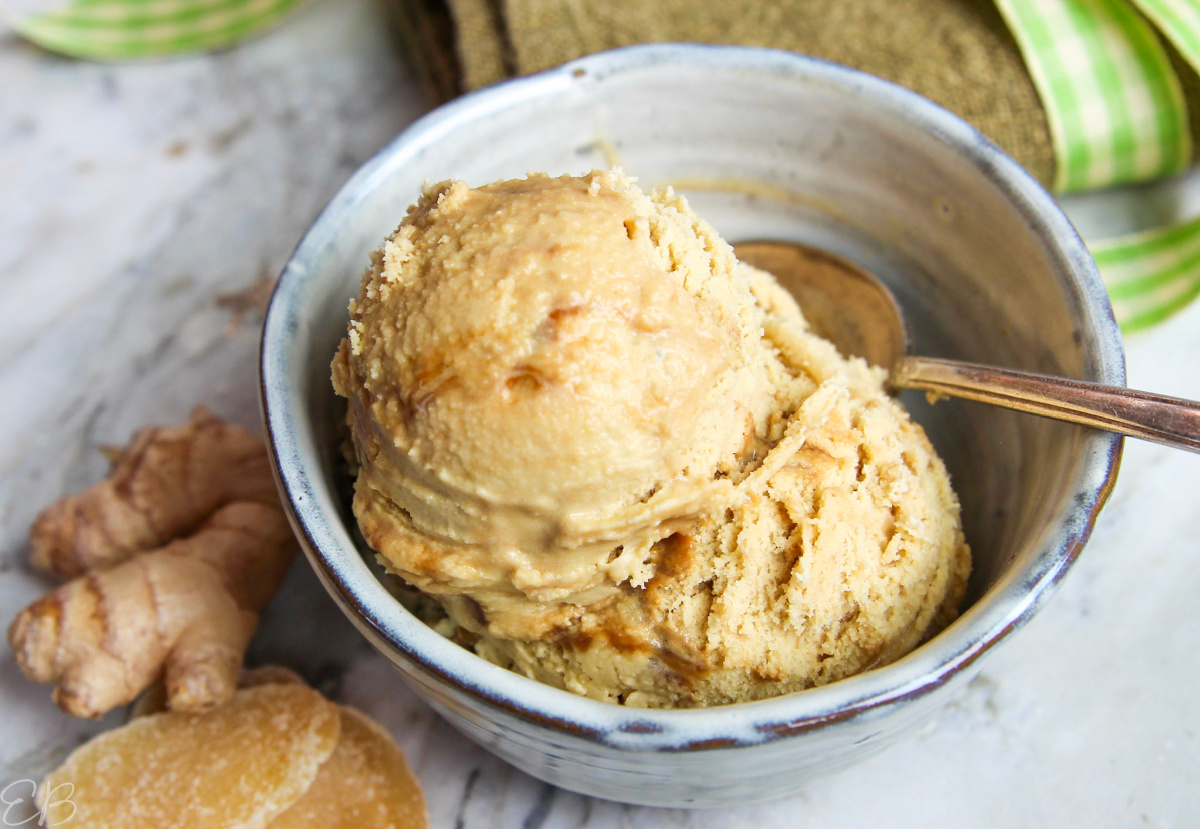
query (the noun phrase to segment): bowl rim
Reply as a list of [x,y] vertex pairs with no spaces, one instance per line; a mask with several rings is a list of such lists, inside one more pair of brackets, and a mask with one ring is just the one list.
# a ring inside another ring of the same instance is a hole
[[300,241],[279,278],[264,320],[260,352],[260,401],[272,466],[290,521],[322,583],[350,619],[394,663],[398,654],[485,705],[495,706],[524,721],[615,747],[657,751],[698,751],[768,742],[851,719],[873,717],[971,674],[970,667],[1028,621],[1054,592],[1083,547],[1115,481],[1123,440],[1119,435],[1090,430],[1082,436],[1074,496],[1036,540],[1041,549],[1028,566],[1001,579],[943,632],[896,662],[831,684],[769,699],[696,709],[637,709],[593,700],[537,682],[486,661],[437,634],[410,614],[366,567],[363,552],[335,541],[331,526],[343,523],[318,508],[313,477],[305,473],[296,428],[300,400],[288,373],[295,365],[296,303],[313,261],[330,241],[339,216],[353,209],[397,160],[417,158],[421,148],[482,115],[561,90],[584,79],[591,83],[671,65],[697,65],[735,72],[762,73],[831,86],[931,133],[952,151],[969,160],[1023,213],[1065,280],[1061,287],[1075,304],[1094,350],[1086,370],[1096,382],[1125,385],[1123,344],[1104,285],[1082,240],[1049,193],[1011,158],[959,117],[905,88],[857,70],[789,52],[755,47],[652,43],[587,56],[535,75],[513,79],[463,96],[422,116],[363,165],[340,189]]

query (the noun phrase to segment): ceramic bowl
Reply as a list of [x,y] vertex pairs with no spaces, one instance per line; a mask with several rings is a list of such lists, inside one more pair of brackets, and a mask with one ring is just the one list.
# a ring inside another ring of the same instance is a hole
[[308,231],[281,277],[266,320],[261,355],[262,404],[280,485],[305,552],[331,595],[372,644],[396,666],[415,691],[464,734],[535,777],[578,792],[626,802],[664,806],[720,806],[778,797],[883,748],[929,717],[977,672],[980,660],[1035,614],[1077,557],[1115,477],[1121,442],[1116,436],[970,403],[905,398],[950,468],[976,563],[963,613],[948,629],[893,664],[827,686],[763,701],[696,710],[640,710],[588,700],[500,669],[434,633],[400,605],[373,570],[371,552],[357,545],[337,458],[341,405],[331,390],[329,366],[369,253],[397,225],[425,182],[457,177],[475,185],[536,171],[580,173],[617,162],[647,186],[674,183],[727,239],[780,238],[814,243],[866,266],[889,282],[910,318],[918,351],[1123,385],[1122,345],[1102,283],[1082,242],[1049,195],[1012,161],[963,121],[902,88],[838,66],[772,50],[659,44],[604,53],[464,97],[420,119],[352,177]]

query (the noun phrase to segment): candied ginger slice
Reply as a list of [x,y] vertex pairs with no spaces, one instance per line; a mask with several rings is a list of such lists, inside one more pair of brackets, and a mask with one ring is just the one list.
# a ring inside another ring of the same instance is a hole
[[358,711],[342,707],[341,736],[335,751],[323,766],[306,794],[270,824],[269,829],[307,829],[312,826],[327,829],[425,829],[428,825],[423,793],[402,753],[385,729]]
[[99,736],[73,752],[59,768],[49,774],[39,790],[39,803],[46,809],[46,825],[160,829],[169,826],[199,829],[260,829],[302,797],[338,744],[341,720],[337,707],[309,688],[294,684],[270,684],[238,691],[228,703],[206,713],[163,713],[146,716]]

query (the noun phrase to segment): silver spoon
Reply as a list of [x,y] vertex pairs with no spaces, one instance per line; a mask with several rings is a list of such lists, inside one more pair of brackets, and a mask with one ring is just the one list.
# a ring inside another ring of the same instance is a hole
[[912,355],[902,312],[890,290],[873,275],[840,257],[801,244],[772,241],[752,241],[733,246],[739,259],[770,273],[796,298],[814,332],[834,343],[845,355],[858,356],[889,371],[889,384],[896,389],[910,388],[983,402],[1200,452],[1200,403],[1127,389],[1033,373]]

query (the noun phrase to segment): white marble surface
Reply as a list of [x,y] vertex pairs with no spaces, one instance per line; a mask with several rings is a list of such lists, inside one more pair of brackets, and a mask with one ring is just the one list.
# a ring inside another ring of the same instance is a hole
[[[105,467],[96,447],[123,442],[138,425],[181,420],[196,402],[251,426],[258,421],[255,387],[256,317],[236,321],[216,300],[278,270],[309,221],[352,170],[427,106],[399,59],[383,8],[367,0],[320,0],[262,39],[219,55],[132,66],[87,65],[46,55],[0,31],[0,579],[0,616],[4,623],[47,586],[24,567],[26,532],[35,513],[59,495],[97,480]],[[1079,564],[1044,612],[987,661],[979,678],[923,732],[867,762],[780,802],[720,812],[660,811],[591,800],[545,786],[504,765],[442,724],[345,622],[300,560],[267,614],[251,659],[292,664],[324,690],[377,716],[398,737],[426,788],[433,827],[614,827],[1089,826],[1198,826],[1200,813],[1200,456],[1130,442],[1117,488]],[[0,785],[41,774],[89,735],[120,720],[114,714],[99,724],[76,722],[54,709],[47,688],[26,683],[6,651],[0,657]],[[1128,345],[1130,385],[1200,400],[1200,305]],[[1159,193],[1144,196],[1155,211],[1196,200]],[[1139,194],[1121,212],[1139,213]]]

